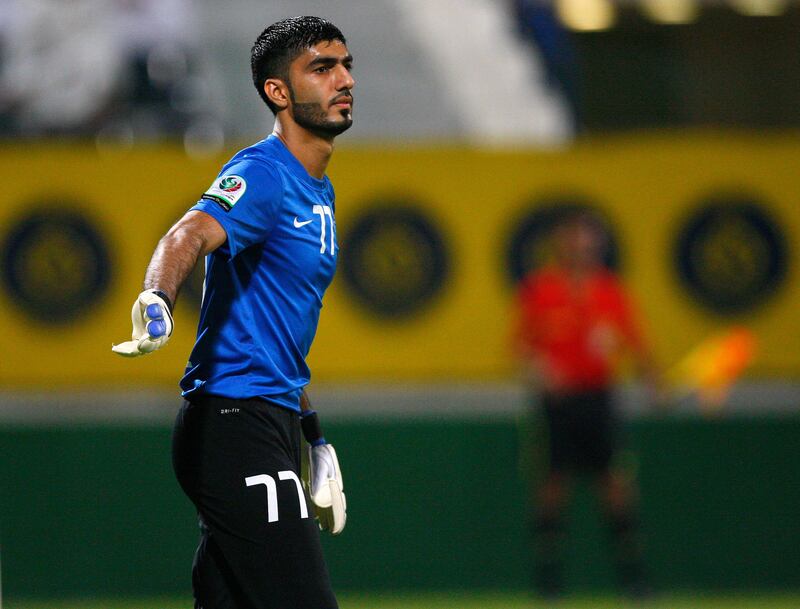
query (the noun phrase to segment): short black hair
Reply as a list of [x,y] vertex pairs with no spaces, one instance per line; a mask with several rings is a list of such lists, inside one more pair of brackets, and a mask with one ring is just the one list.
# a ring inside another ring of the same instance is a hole
[[264,82],[270,78],[278,78],[288,83],[289,64],[306,49],[320,42],[338,40],[346,45],[346,40],[341,31],[333,24],[321,18],[312,16],[298,16],[279,21],[266,28],[256,39],[251,52],[251,66],[253,81],[260,96],[274,114],[279,109],[270,101],[264,90]]

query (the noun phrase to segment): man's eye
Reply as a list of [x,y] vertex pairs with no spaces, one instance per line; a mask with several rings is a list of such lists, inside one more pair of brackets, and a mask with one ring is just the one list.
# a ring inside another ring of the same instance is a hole
[[323,73],[328,71],[329,69],[330,68],[326,67],[322,66],[324,67],[319,67],[314,71],[318,73]]

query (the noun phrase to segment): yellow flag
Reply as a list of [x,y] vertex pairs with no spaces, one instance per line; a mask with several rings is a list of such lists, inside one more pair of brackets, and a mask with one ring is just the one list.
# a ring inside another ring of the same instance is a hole
[[707,412],[719,409],[724,403],[732,386],[754,359],[757,351],[757,338],[748,328],[737,326],[728,329],[705,340],[687,354],[667,375],[668,380],[674,385],[680,386],[686,392],[696,392],[701,406]]

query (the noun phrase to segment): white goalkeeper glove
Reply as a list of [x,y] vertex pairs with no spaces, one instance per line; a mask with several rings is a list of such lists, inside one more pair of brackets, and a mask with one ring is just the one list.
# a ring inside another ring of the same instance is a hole
[[346,500],[342,476],[336,452],[333,446],[325,441],[316,411],[306,410],[301,415],[301,424],[304,436],[309,445],[308,453],[307,484],[314,511],[321,530],[328,530],[335,535],[341,533],[346,523]]
[[168,342],[173,330],[173,319],[167,297],[164,293],[156,290],[147,290],[140,293],[133,305],[131,315],[133,327],[132,340],[112,346],[112,351],[124,357],[134,357],[149,353],[164,346]]
[[309,446],[309,492],[317,519],[321,530],[328,530],[335,535],[341,533],[345,526],[346,520],[346,499],[343,489],[343,479],[334,447],[328,443],[315,446]]

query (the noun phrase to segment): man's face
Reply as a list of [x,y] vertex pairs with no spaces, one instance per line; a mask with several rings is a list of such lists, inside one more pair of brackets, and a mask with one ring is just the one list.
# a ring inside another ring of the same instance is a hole
[[557,228],[554,235],[557,255],[563,264],[572,267],[592,267],[603,263],[603,251],[606,239],[601,229],[590,222],[585,220],[576,220]]
[[291,63],[289,70],[289,80],[287,84],[291,103],[289,110],[296,123],[307,130],[324,137],[333,137],[347,130],[352,124],[353,97],[352,93],[355,83],[351,73],[352,65],[352,57],[344,44],[339,40],[321,42],[307,49]]

